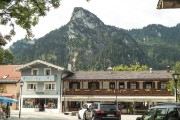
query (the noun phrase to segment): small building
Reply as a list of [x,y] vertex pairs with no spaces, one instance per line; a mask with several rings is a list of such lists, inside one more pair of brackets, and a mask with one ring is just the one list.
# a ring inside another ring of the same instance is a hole
[[45,112],[43,111],[55,113],[59,113],[63,112],[61,111],[63,107],[62,104],[62,86],[61,81],[63,77],[68,75],[71,74],[72,74],[72,72],[62,67],[57,66],[47,62],[39,60],[36,60],[29,63],[22,65],[15,70],[17,70],[21,72],[21,81],[25,82],[22,88],[22,95],[21,99],[22,103],[21,105],[22,107],[22,111],[26,111],[31,112],[38,111]]
[[149,71],[78,71],[71,75],[63,78],[64,94],[65,108],[64,109],[68,108],[69,111],[77,111],[84,103],[89,102],[106,101],[117,102],[119,109],[121,109],[123,113],[128,113],[129,108],[132,106],[134,107],[134,111],[138,114],[148,109],[147,108],[159,102],[175,102],[175,97],[172,93],[172,91],[168,90],[166,87],[167,82],[172,78],[172,72],[168,70],[169,71],[152,71],[152,69]]
[[[18,100],[19,96],[19,87],[18,83],[21,77],[21,73],[17,71],[15,71],[15,68],[19,67],[19,65],[0,65],[0,96],[2,96]],[[18,104],[14,103],[13,103],[11,107],[11,109],[18,109]]]

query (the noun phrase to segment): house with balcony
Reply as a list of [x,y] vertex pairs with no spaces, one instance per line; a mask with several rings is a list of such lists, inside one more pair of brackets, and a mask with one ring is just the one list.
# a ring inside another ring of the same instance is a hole
[[65,103],[65,108],[68,108],[69,111],[76,111],[81,107],[83,103],[87,102],[104,101],[117,102],[119,109],[121,109],[123,113],[129,113],[129,108],[133,106],[135,113],[140,113],[145,111],[149,107],[159,102],[175,102],[175,97],[172,93],[172,91],[168,90],[166,87],[167,82],[172,79],[172,71],[168,70],[160,71],[152,71],[152,69],[149,71],[77,71],[73,74],[64,78],[62,82],[64,91],[63,95]]
[[[19,82],[21,77],[21,73],[17,71],[14,70],[18,67],[20,66],[18,65],[0,65],[0,96],[2,96],[18,100],[20,91],[19,90],[19,86],[18,82]],[[14,109],[18,109],[18,103],[13,103],[11,107],[11,109],[16,110]]]
[[31,62],[20,66],[21,67],[16,68],[16,70],[21,72],[21,81],[25,82],[24,83],[22,87],[21,106],[22,106],[21,110],[24,111],[32,112],[37,111],[43,111],[57,113],[61,113],[62,107],[63,107],[62,102],[62,83],[61,85],[62,78],[72,73],[71,71],[66,69],[62,67],[57,66],[47,62],[39,60],[36,60]]

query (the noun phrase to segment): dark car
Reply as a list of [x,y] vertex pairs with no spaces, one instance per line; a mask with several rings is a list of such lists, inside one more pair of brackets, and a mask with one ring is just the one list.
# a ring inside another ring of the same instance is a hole
[[145,113],[142,117],[138,117],[136,120],[180,120],[180,104],[178,103],[162,103],[164,104],[160,104],[153,107],[149,108],[147,112],[145,112]]
[[88,108],[87,109],[84,114],[83,119],[86,120],[121,120],[121,111],[119,110],[118,109],[117,105],[115,103],[101,102],[96,102],[98,103],[94,103]]

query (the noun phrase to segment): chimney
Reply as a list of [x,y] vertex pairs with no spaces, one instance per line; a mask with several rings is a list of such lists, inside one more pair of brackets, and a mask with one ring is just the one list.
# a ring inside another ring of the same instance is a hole
[[68,70],[71,71],[72,71],[72,66],[69,62],[68,66]]
[[167,71],[169,74],[170,70],[170,66],[167,66]]
[[150,74],[152,74],[153,70],[152,72],[152,68],[150,68]]
[[108,67],[107,71],[109,71],[109,73],[112,73],[113,70],[112,67]]

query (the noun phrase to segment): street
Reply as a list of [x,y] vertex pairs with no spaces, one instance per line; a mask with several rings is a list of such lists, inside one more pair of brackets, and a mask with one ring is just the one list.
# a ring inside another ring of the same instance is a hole
[[[14,109],[11,113],[11,117],[7,120],[78,120],[77,116],[73,116],[61,114],[50,113],[40,112],[29,112],[31,113],[26,112],[22,112],[21,114],[21,118],[19,118],[19,111],[14,111]],[[122,115],[122,120],[136,120],[137,117],[141,115]]]

